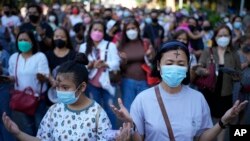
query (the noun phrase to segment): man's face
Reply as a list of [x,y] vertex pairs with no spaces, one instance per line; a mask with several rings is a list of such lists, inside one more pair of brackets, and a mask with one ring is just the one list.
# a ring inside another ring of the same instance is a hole
[[104,13],[104,17],[111,17],[112,15],[111,11],[105,11]]

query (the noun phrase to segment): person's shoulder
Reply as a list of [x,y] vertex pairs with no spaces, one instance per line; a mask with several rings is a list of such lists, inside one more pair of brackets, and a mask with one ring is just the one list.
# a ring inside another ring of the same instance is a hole
[[137,99],[143,100],[152,98],[155,94],[155,92],[154,87],[151,87],[149,88],[145,90],[144,90],[137,95],[136,98]]
[[[114,43],[110,41],[109,44],[111,48],[116,48],[116,44],[114,44]],[[107,42],[108,42],[108,41],[107,40]]]
[[5,15],[1,17],[2,22],[4,19],[5,21],[7,17]]
[[64,106],[64,104],[62,103],[57,103],[53,104],[52,106],[50,106],[48,111],[53,112],[60,108],[63,108]]
[[204,97],[202,93],[197,90],[194,89],[187,85],[184,85],[183,87],[183,91],[186,95],[192,99],[195,99],[193,98],[198,99],[204,99]]
[[15,53],[10,56],[10,60],[15,59],[16,59],[19,53],[17,52]]
[[33,55],[33,56],[40,59],[42,58],[46,58],[46,55],[42,52],[38,52]]

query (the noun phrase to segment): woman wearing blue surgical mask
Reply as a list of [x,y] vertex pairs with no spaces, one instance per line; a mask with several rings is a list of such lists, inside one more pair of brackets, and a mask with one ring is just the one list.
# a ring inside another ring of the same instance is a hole
[[235,49],[240,49],[241,40],[240,40],[243,35],[244,37],[245,33],[243,30],[242,19],[240,16],[236,16],[235,18],[234,16],[232,23],[233,21],[233,32],[232,30],[233,35],[232,44]]
[[[211,50],[207,49],[203,52],[198,62],[199,67],[196,70],[196,74],[199,76],[206,76],[212,73],[215,73],[216,77],[216,81],[214,82],[216,86],[214,91],[210,91],[209,89],[199,89],[204,95],[209,105],[211,110],[211,114],[215,121],[218,121],[223,115],[233,104],[233,97],[234,89],[233,84],[240,80],[240,74],[241,68],[240,59],[237,51],[233,49],[232,44],[232,34],[230,29],[226,25],[222,25],[216,30],[213,39],[214,43],[214,47],[212,48],[213,58],[215,65],[215,72],[209,72],[207,68],[211,61]],[[224,141],[224,131],[218,137],[218,141]]]
[[44,117],[41,123],[38,131],[36,137],[31,136],[21,131],[15,123],[4,113],[2,117],[5,127],[21,141],[26,141],[30,140],[35,141],[44,140],[48,141],[73,140],[75,141],[80,140],[105,140],[104,133],[111,128],[110,120],[104,110],[94,101],[90,99],[84,94],[88,83],[88,72],[85,66],[88,64],[87,57],[83,54],[78,54],[74,61],[67,61],[66,63],[62,64],[58,71],[56,79],[57,83],[56,91],[59,102],[50,107],[50,108]]
[[[236,102],[233,108],[229,109],[222,117],[219,123],[215,123],[214,127],[211,119],[209,107],[205,99],[201,93],[187,86],[189,79],[189,52],[187,46],[180,42],[176,41],[171,41],[163,44],[160,49],[159,49],[155,59],[155,72],[162,80],[159,84],[140,93],[133,102],[130,111],[130,115],[124,107],[121,100],[118,100],[120,108],[112,106],[114,111],[117,115],[120,118],[124,121],[130,123],[135,132],[131,132],[133,140],[149,141],[156,140],[166,141],[170,140],[183,141],[191,141],[195,138],[200,141],[211,141],[223,130],[224,126],[237,116],[239,111],[246,105],[247,101],[242,103]],[[162,115],[166,112],[165,119]],[[160,107],[165,107],[165,109],[161,109]]]

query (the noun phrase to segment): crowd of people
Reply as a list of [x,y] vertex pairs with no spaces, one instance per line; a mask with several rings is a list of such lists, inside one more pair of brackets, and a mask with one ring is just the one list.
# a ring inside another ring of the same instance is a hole
[[[250,13],[225,15],[216,23],[211,23],[205,12],[195,10],[189,11],[182,9],[174,12],[167,8],[158,10],[140,8],[130,9],[120,6],[108,8],[98,4],[92,6],[90,11],[85,10],[84,4],[60,5],[56,3],[45,8],[44,4],[32,3],[18,10],[7,4],[3,6],[1,15],[0,26],[0,111],[2,118],[0,125],[0,141],[13,141],[17,140],[26,141],[43,140],[47,141],[74,140],[112,140],[123,141],[132,139],[137,140],[171,140],[184,141],[196,139],[203,141],[209,141],[216,138],[220,141],[225,141],[225,128],[230,124],[250,124],[250,85],[249,81],[250,75]],[[39,99],[39,103],[33,116],[9,107],[11,100],[11,90],[23,91],[27,88],[31,88]],[[214,85],[213,89],[206,87],[201,87],[196,80],[214,75],[214,79],[210,79]]]

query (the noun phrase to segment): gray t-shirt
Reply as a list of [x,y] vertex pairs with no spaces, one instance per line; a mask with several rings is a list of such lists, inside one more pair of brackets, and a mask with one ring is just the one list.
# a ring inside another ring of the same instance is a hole
[[[167,111],[168,115],[173,131],[176,141],[193,141],[194,136],[200,136],[204,131],[213,126],[210,113],[210,110],[206,101],[203,95],[199,91],[194,90],[187,86],[183,86],[181,91],[176,94],[169,94],[159,85],[160,92],[163,100],[164,105]],[[154,86],[140,93],[133,102],[131,108],[131,115],[137,127],[138,131],[140,135],[145,135],[145,141],[168,141],[169,139],[168,132],[160,109],[155,93]]]

